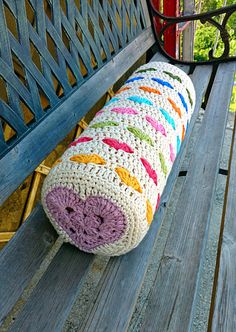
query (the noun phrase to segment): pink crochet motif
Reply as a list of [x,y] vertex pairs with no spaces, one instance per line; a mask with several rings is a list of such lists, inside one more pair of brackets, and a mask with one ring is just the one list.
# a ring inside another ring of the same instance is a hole
[[102,140],[103,142],[111,147],[115,148],[117,150],[123,150],[123,151],[128,153],[132,153],[134,152],[130,146],[129,146],[125,143],[119,142],[118,140],[111,138],[106,138]]
[[160,197],[161,199],[160,194],[159,192],[158,194],[157,202],[156,206],[156,210],[158,209],[160,202]]
[[137,115],[138,113],[138,111],[134,110],[136,109],[125,107],[126,108],[118,107],[117,108],[113,108],[111,111],[116,113],[123,114]]
[[90,140],[93,140],[93,138],[87,137],[82,137],[80,138],[79,138],[73,142],[71,143],[70,143],[69,147],[74,146],[75,146],[80,143],[92,141]]
[[140,159],[148,174],[150,178],[154,181],[155,185],[157,185],[157,176],[156,172],[151,166],[149,162],[145,159],[144,158],[140,158]]
[[174,162],[176,155],[175,157],[174,150],[172,144],[169,145],[170,149],[170,159],[172,163]]
[[146,115],[148,116],[145,117],[146,119],[152,126],[156,131],[161,133],[163,136],[167,136],[166,133],[165,128],[163,126],[150,116]]
[[99,111],[94,115],[97,116],[98,116],[102,114],[103,112],[104,114],[104,110],[103,109]]

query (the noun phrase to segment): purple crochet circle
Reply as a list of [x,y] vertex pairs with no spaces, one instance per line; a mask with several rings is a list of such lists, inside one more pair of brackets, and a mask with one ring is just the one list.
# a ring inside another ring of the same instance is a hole
[[80,198],[78,194],[71,189],[64,187],[56,187],[49,192],[46,197],[46,205],[55,222],[67,233],[75,245],[82,250],[90,252],[99,246],[112,243],[118,240],[122,235],[126,227],[126,219],[124,214],[119,207],[110,200],[99,196],[89,196],[85,201]]

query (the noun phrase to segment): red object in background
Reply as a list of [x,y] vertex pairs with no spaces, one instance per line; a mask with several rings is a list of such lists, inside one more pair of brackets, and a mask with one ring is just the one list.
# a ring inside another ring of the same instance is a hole
[[[158,32],[161,30],[162,26],[161,22],[160,24],[160,20],[157,16],[153,18],[154,22],[154,26],[157,33]],[[152,0],[153,8],[154,6],[156,10],[160,12],[160,0]]]
[[[164,47],[167,53],[171,56],[175,58],[179,58],[179,40],[178,25],[174,24],[168,28],[164,33]],[[163,0],[163,14],[166,16],[175,17],[179,16],[180,12],[179,11],[179,0]],[[161,23],[159,18],[155,16],[154,21],[154,25],[157,32],[158,33],[161,29],[165,23]],[[153,0],[152,2],[157,11],[160,11],[160,0]]]
[[[164,32],[164,47],[168,54],[175,58],[179,58],[179,36],[177,30],[177,25],[175,24],[170,27]],[[163,8],[163,12],[165,16],[175,17],[179,16],[179,0],[164,0]]]

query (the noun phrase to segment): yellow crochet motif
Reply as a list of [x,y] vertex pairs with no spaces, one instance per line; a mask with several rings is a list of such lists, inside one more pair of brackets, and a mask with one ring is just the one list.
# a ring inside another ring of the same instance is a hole
[[150,225],[153,219],[153,214],[152,207],[148,199],[146,202],[146,216],[148,224]]
[[141,193],[142,193],[142,189],[136,177],[130,175],[130,173],[127,169],[120,167],[116,167],[115,170],[119,177],[120,177],[121,181],[125,183],[126,185],[131,187],[137,191]]
[[101,165],[105,165],[106,163],[106,162],[103,158],[96,154],[87,154],[89,155],[84,154],[80,154],[71,157],[70,160],[79,163],[83,163],[87,164],[88,163],[92,163]]
[[56,166],[58,164],[62,162],[62,161],[63,160],[59,159],[57,160],[56,160],[52,166],[52,168]]

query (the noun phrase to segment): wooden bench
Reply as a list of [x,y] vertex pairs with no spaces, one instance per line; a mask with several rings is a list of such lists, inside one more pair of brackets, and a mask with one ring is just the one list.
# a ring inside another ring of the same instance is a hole
[[[235,279],[236,265],[232,265],[236,233],[234,223],[235,219],[236,137],[234,133],[228,168],[220,171],[223,144],[236,62],[195,66],[177,64],[191,76],[196,90],[197,100],[194,114],[187,134],[170,176],[149,233],[137,248],[125,256],[104,259],[83,253],[70,245],[61,242],[39,204],[16,234],[0,253],[0,331],[59,331],[63,330],[90,331],[203,331],[212,326],[219,331],[225,325],[225,331],[235,331],[234,306],[235,287],[228,291]],[[6,143],[0,126],[0,146],[1,150],[0,171],[0,202],[4,201],[56,146],[111,86],[127,72],[143,54],[148,53],[147,60],[170,61],[158,51],[146,1],[134,1],[124,0],[121,7],[118,1],[93,1],[94,6],[84,1],[48,1],[49,10],[46,14],[43,1],[31,0],[27,2],[35,16],[35,22],[29,22],[24,1],[5,0],[0,5],[0,74],[6,85],[8,102],[1,98],[0,118],[15,130],[16,135]],[[214,225],[214,202],[219,172],[227,181],[227,186],[223,185],[225,192],[225,205],[218,215],[220,221]],[[34,115],[34,121],[25,124],[19,102],[24,102]],[[9,28],[6,18],[6,10],[10,11],[17,23],[17,38]],[[25,74],[25,81],[19,79],[14,70],[13,61],[16,57]],[[40,57],[40,67],[32,59],[30,49],[33,43]],[[48,100],[48,107],[44,110],[39,99],[42,92]],[[59,96],[53,85],[55,77],[64,93]],[[76,83],[72,85],[67,77],[68,70],[72,71]],[[47,47],[47,42],[51,38],[55,48],[53,52]],[[203,104],[204,109],[201,122],[198,114]]]

